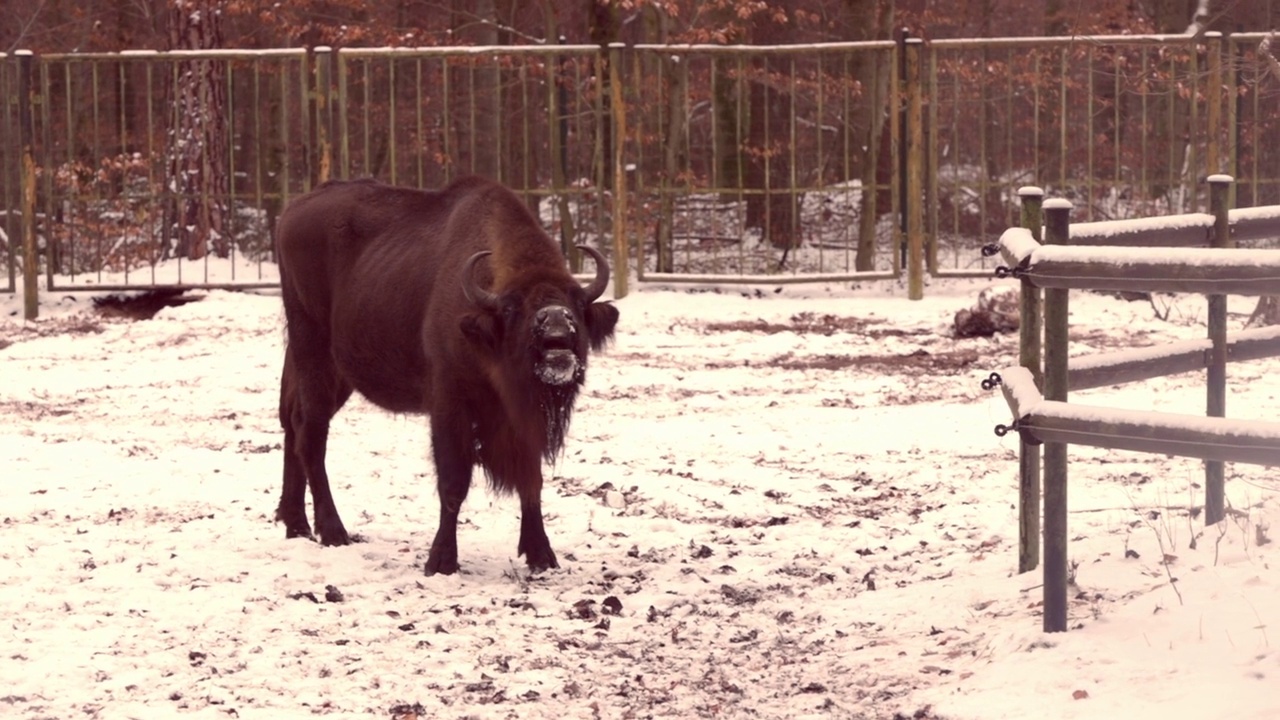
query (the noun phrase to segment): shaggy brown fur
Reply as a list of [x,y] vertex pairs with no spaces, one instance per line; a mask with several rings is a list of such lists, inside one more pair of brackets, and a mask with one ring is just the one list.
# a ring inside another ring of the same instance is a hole
[[316,532],[325,546],[351,542],[333,501],[324,462],[330,420],[355,390],[388,411],[429,414],[441,512],[440,523],[426,563],[427,574],[457,571],[456,524],[476,464],[482,467],[494,489],[519,495],[523,515],[518,548],[533,571],[557,566],[541,517],[542,462],[560,452],[578,389],[583,382],[589,349],[599,350],[613,335],[619,312],[611,304],[596,302],[607,281],[608,267],[596,252],[586,249],[597,261],[597,279],[584,289],[569,275],[558,247],[516,195],[497,183],[470,177],[437,192],[394,187],[368,180],[328,182],[292,203],[281,216],[276,237],[288,337],[281,387],[280,418],[285,434],[283,488],[277,515],[289,537],[312,536],[305,512],[305,489],[311,487]]

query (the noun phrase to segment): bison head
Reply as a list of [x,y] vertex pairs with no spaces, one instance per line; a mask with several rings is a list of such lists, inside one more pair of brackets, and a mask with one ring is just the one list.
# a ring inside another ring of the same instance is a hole
[[534,381],[553,386],[582,383],[588,350],[598,350],[612,337],[618,316],[617,309],[610,304],[596,302],[603,293],[608,282],[609,266],[601,253],[591,247],[579,246],[595,263],[595,277],[586,287],[567,281],[562,269],[532,269],[516,274],[513,282],[499,294],[481,287],[473,276],[475,265],[491,253],[484,251],[473,254],[462,267],[462,288],[467,300],[482,312],[480,317],[464,323],[464,332],[474,341],[526,366]]
[[499,292],[485,289],[472,277],[477,263],[491,253],[486,251],[473,254],[462,267],[462,289],[467,300],[480,312],[463,317],[461,328],[465,336],[486,355],[491,380],[510,408],[527,407],[545,420],[543,452],[550,461],[561,447],[578,388],[584,380],[588,350],[599,350],[612,338],[619,313],[611,303],[596,302],[605,290],[610,268],[602,255],[591,247],[579,246],[596,264],[595,278],[583,287],[559,266],[525,268],[514,274]]

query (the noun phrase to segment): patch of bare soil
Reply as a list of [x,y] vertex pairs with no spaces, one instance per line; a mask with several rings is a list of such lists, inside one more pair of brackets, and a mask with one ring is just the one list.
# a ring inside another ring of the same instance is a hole
[[912,374],[924,371],[932,375],[957,375],[968,371],[981,357],[975,350],[960,350],[932,353],[921,348],[909,353],[897,355],[840,355],[828,354],[819,356],[799,357],[784,355],[777,358],[770,364],[776,367],[801,370],[817,369],[822,370],[842,370],[850,368],[860,368],[871,369],[881,373]]
[[1144,329],[1137,329],[1128,334],[1118,334],[1112,329],[1102,328],[1079,329],[1072,329],[1069,333],[1069,341],[1073,343],[1084,343],[1100,351],[1129,349],[1147,347],[1167,341],[1158,337],[1152,331]]
[[867,326],[875,322],[885,322],[881,320],[872,321],[867,319],[806,312],[802,312],[791,316],[788,323],[773,323],[762,320],[741,321],[710,323],[704,326],[707,332],[748,332],[768,334],[775,334],[783,332],[794,332],[800,334],[818,334],[829,336],[838,332],[864,332]]
[[132,295],[116,294],[93,299],[93,303],[98,312],[106,317],[117,317],[135,320],[151,319],[164,307],[174,307],[201,300],[203,296],[187,296],[183,288],[159,288]]
[[790,332],[801,334],[814,334],[829,336],[839,333],[855,333],[872,338],[915,336],[932,334],[928,330],[920,329],[905,330],[893,327],[872,327],[884,324],[888,320],[877,318],[872,319],[803,312],[791,316],[786,323],[769,322],[764,320],[744,320],[729,322],[715,322],[704,325],[703,330],[707,332],[745,332],[767,334]]
[[0,351],[20,342],[36,338],[67,334],[76,335],[98,334],[104,331],[103,325],[99,320],[85,315],[74,315],[35,323],[7,326],[0,325]]

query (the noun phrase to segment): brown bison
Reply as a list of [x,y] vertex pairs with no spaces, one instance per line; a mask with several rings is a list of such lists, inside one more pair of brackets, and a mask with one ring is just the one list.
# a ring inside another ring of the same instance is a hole
[[330,421],[354,391],[392,412],[429,414],[441,519],[425,565],[427,575],[458,570],[456,530],[460,508],[471,484],[473,466],[482,466],[492,488],[519,495],[522,515],[518,549],[534,572],[559,566],[544,529],[541,511],[542,462],[553,460],[562,447],[577,393],[585,378],[588,349],[599,350],[612,338],[619,313],[612,304],[596,302],[605,289],[610,268],[597,250],[581,247],[595,262],[595,279],[584,288],[568,273],[561,252],[520,198],[498,183],[469,177],[436,192],[396,187],[369,180],[328,182],[290,204],[279,220],[276,239],[287,331],[279,413],[285,435],[283,487],[276,518],[286,524],[286,537],[312,537],[305,510],[305,488],[310,484],[316,532],[322,545],[344,545],[351,541],[335,507],[324,462]]

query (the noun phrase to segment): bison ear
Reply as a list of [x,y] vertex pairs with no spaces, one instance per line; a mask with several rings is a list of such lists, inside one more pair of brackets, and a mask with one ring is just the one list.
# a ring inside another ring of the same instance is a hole
[[612,303],[593,303],[586,308],[585,320],[589,342],[592,350],[599,351],[613,338],[616,324],[619,318],[619,311]]
[[490,350],[496,350],[498,341],[492,316],[488,313],[466,314],[460,321],[460,328],[463,335],[471,342],[482,348]]

